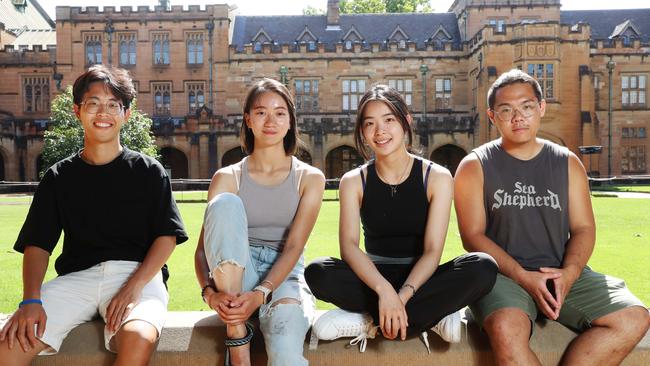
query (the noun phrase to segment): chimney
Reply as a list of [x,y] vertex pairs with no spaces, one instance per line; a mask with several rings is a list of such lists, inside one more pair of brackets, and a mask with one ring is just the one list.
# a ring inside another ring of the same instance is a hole
[[339,31],[341,30],[339,22],[340,15],[339,14],[339,0],[328,0],[327,11],[327,26],[326,30],[329,31],[331,30],[335,31]]

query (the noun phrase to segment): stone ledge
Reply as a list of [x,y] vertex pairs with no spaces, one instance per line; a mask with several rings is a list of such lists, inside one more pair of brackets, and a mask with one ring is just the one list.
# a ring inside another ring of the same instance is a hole
[[[444,342],[436,335],[430,332],[429,339],[432,353],[428,355],[422,341],[416,337],[403,341],[387,341],[380,338],[369,340],[365,353],[359,353],[358,347],[347,347],[346,338],[330,342],[320,341],[317,351],[308,350],[308,337],[305,343],[305,357],[309,360],[311,365],[330,365],[334,366],[371,364],[394,365],[472,365],[488,366],[493,365],[492,356],[487,338],[478,329],[475,323],[470,320],[469,325],[463,334],[461,343],[451,345]],[[150,364],[154,366],[218,365],[223,363],[224,345],[220,340],[225,337],[225,327],[213,312],[170,312],[158,345]],[[103,322],[93,321],[82,325],[73,330],[64,342],[60,353],[53,356],[39,356],[31,365],[63,366],[110,365],[115,356],[105,350],[103,344]],[[531,340],[532,347],[544,365],[557,365],[566,347],[576,334],[555,322],[537,322],[537,328]],[[622,364],[627,366],[650,365],[650,331]],[[264,350],[262,336],[257,332],[253,341],[252,354],[253,365],[265,365],[267,360]]]

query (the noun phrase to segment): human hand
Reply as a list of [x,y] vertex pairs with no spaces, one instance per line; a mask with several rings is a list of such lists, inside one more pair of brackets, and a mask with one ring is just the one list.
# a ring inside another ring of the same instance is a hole
[[122,323],[128,316],[132,310],[138,303],[140,299],[142,291],[142,287],[133,284],[127,281],[124,285],[111,300],[107,308],[105,316],[106,326],[109,331],[114,333],[118,331]]
[[227,305],[223,303],[220,304],[218,313],[226,325],[237,325],[245,323],[250,317],[262,304],[262,300],[261,293],[257,291],[248,291],[237,296]]
[[[37,346],[38,338],[43,336],[46,326],[47,316],[41,304],[27,304],[18,308],[14,314],[8,320],[0,333],[0,343],[7,338],[8,348],[12,349],[17,340],[24,352],[29,352],[32,348]],[[35,324],[37,326],[36,335],[34,331]]]
[[395,339],[399,334],[402,340],[406,340],[406,329],[408,325],[408,318],[402,298],[397,294],[393,288],[390,288],[379,294],[379,325],[385,338],[390,339]]
[[554,297],[558,305],[555,314],[555,319],[559,318],[559,313],[566,297],[572,286],[579,276],[574,275],[573,271],[563,268],[557,269],[559,268],[542,267],[539,272],[546,273],[551,273],[560,274],[559,277],[552,279],[547,282],[547,286]]
[[550,272],[546,273],[539,271],[524,271],[524,274],[519,279],[519,283],[531,296],[544,315],[550,319],[556,320],[559,315],[560,305],[547,287],[547,282],[561,277],[563,273],[555,272]]

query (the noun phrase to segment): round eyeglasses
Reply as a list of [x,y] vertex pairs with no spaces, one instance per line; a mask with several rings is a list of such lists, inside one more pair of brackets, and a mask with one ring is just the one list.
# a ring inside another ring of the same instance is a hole
[[86,112],[91,114],[95,114],[99,112],[100,106],[103,106],[103,110],[112,115],[118,115],[123,111],[124,107],[119,102],[115,101],[110,101],[106,103],[100,103],[98,100],[92,99],[79,103],[84,106],[85,106]]
[[537,110],[539,103],[530,101],[523,104],[518,107],[508,106],[510,105],[504,105],[500,106],[492,110],[498,118],[503,121],[508,121],[512,120],[515,116],[517,112],[524,118],[529,118],[533,116]]

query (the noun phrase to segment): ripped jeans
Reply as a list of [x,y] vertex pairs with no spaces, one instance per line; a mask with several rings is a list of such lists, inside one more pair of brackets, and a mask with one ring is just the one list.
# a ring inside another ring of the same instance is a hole
[[[223,193],[218,195],[208,203],[204,219],[204,248],[211,275],[220,270],[219,266],[224,263],[229,263],[244,267],[242,291],[250,291],[263,280],[281,253],[272,247],[250,245],[248,239],[248,227],[245,209],[239,196],[231,193]],[[282,284],[276,284],[270,302],[261,306],[259,310],[260,329],[264,337],[269,365],[277,366],[282,365],[309,365],[303,354],[303,347],[306,333],[310,326],[314,315],[314,299],[304,279],[304,260],[302,256]],[[283,299],[293,299],[298,303],[276,303]]]

